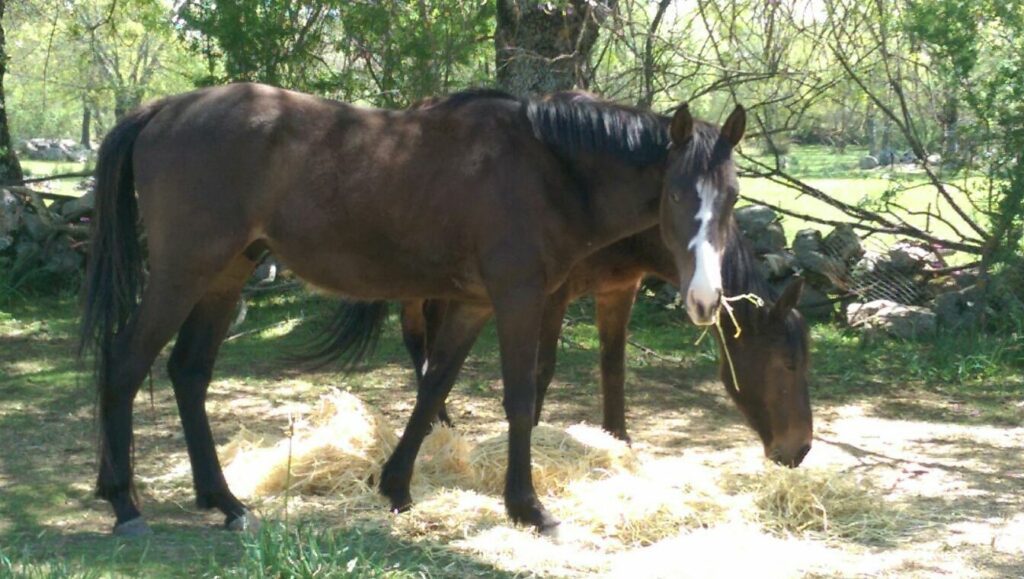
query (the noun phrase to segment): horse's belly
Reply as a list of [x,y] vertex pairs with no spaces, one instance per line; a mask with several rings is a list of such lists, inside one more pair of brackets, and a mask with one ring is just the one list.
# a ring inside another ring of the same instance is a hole
[[300,278],[323,291],[357,299],[374,300],[384,299],[391,300],[417,298],[439,298],[473,300],[487,300],[487,293],[478,273],[471,267],[439,267],[433,263],[418,263],[408,257],[369,252],[365,253],[341,250],[329,251],[310,251],[275,242],[271,239],[268,244],[275,255]]

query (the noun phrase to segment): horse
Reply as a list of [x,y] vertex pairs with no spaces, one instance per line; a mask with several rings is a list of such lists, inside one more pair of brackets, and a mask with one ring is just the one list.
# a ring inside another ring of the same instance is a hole
[[[761,440],[766,457],[790,468],[798,466],[811,448],[813,429],[807,378],[809,359],[807,326],[796,307],[803,285],[802,277],[794,280],[775,299],[750,247],[731,218],[727,230],[722,276],[726,296],[752,294],[763,299],[765,307],[752,307],[747,301],[735,304],[735,325],[731,316],[722,316],[722,334],[713,333],[719,348],[719,375],[728,393]],[[585,295],[593,295],[599,336],[604,430],[623,441],[630,442],[626,427],[624,391],[627,328],[635,299],[643,278],[650,274],[674,285],[679,278],[675,258],[665,245],[657,226],[596,251],[573,267],[565,283],[547,299],[539,344],[535,424],[539,423],[543,401],[554,374],[563,317],[569,303]],[[444,313],[445,304],[436,300],[409,300],[402,304],[403,339],[416,369],[429,364],[430,339]],[[442,407],[438,420],[451,425],[446,409]]]
[[[178,333],[167,367],[188,447],[197,507],[223,512],[227,529],[243,530],[259,521],[227,488],[204,407],[214,363],[242,288],[256,261],[267,250],[311,286],[366,303],[340,326],[371,337],[384,321],[387,300],[430,298],[451,301],[436,336],[453,355],[468,349],[493,309],[497,325],[510,443],[504,505],[512,520],[547,532],[559,524],[536,498],[530,468],[530,435],[533,425],[537,344],[546,296],[561,286],[573,262],[615,241],[659,223],[680,265],[682,287],[688,287],[693,316],[701,323],[712,322],[723,289],[715,275],[721,258],[723,225],[710,208],[733,205],[739,187],[731,153],[745,130],[745,112],[738,106],[721,129],[694,119],[684,104],[669,117],[609,103],[570,103],[523,100],[495,91],[467,91],[423,110],[395,111],[360,107],[259,84],[243,83],[197,90],[149,103],[124,116],[105,137],[97,161],[96,200],[83,300],[79,353],[95,356],[100,456],[96,489],[115,511],[113,534],[131,536],[149,533],[133,483],[133,401],[158,352]],[[382,473],[378,486],[396,512],[408,508],[413,459],[447,393],[452,368],[438,363],[429,368],[400,443]],[[138,220],[145,229],[145,249],[139,241]]]

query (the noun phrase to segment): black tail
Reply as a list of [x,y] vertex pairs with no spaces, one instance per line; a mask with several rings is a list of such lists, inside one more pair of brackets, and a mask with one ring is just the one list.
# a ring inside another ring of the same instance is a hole
[[93,349],[96,358],[97,384],[101,390],[107,387],[103,376],[114,336],[123,329],[138,301],[143,281],[143,255],[137,228],[138,214],[134,191],[133,150],[136,139],[145,126],[162,107],[162,103],[154,103],[126,115],[107,135],[100,149],[96,169],[95,206],[91,224],[91,242],[83,296],[83,317],[80,332],[79,357]]
[[298,360],[318,367],[335,361],[340,362],[343,370],[350,371],[375,351],[388,311],[388,303],[384,301],[375,302],[341,302],[308,346],[308,350],[297,356]]

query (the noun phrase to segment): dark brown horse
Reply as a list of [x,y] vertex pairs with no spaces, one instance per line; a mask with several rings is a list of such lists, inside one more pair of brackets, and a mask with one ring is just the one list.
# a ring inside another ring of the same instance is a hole
[[[216,355],[255,257],[268,249],[300,277],[327,291],[363,300],[430,298],[452,300],[437,330],[438,359],[461,360],[492,310],[497,322],[510,441],[505,503],[511,519],[547,530],[557,524],[535,497],[530,468],[530,435],[534,419],[536,355],[545,297],[561,286],[572,264],[599,248],[660,223],[693,297],[692,316],[706,324],[714,317],[722,287],[700,266],[720,259],[725,225],[714,219],[713,207],[733,205],[737,184],[731,151],[743,134],[746,116],[739,107],[720,130],[693,119],[684,105],[670,118],[611,104],[523,101],[495,92],[459,94],[434,107],[408,112],[366,109],[267,86],[240,84],[194,91],[152,103],[124,117],[105,138],[97,164],[96,211],[84,303],[82,344],[96,350],[101,445],[97,491],[113,505],[116,534],[147,533],[133,489],[132,407],[135,396],[158,351],[178,333],[168,365],[189,452],[198,506],[222,510],[229,528],[244,528],[254,519],[225,483],[205,411],[205,399]],[[397,511],[408,507],[413,460],[447,393],[456,367],[435,363],[426,372],[416,406],[393,456],[382,473],[380,488]],[[384,304],[372,302],[341,322],[344,328],[360,327],[368,337],[383,322]],[[147,277],[136,231],[139,216],[146,228]]]
[[[765,299],[765,308],[752,307],[746,302],[734,303],[735,314],[742,331],[737,338],[730,316],[723,316],[725,343],[717,333],[713,333],[720,349],[720,376],[728,392],[761,439],[766,456],[786,466],[797,466],[810,450],[813,429],[807,382],[808,361],[808,335],[806,325],[795,307],[803,284],[801,278],[791,283],[775,301],[746,241],[738,233],[735,225],[730,225],[723,265],[725,295],[753,294]],[[539,421],[544,398],[554,373],[563,316],[569,303],[584,295],[593,294],[600,342],[601,387],[603,402],[603,429],[627,442],[624,390],[627,328],[635,298],[643,278],[650,273],[674,285],[679,281],[674,255],[667,249],[657,226],[597,251],[574,266],[562,287],[550,295],[546,306],[539,345],[536,383],[538,388],[535,421]],[[402,304],[403,339],[417,369],[425,366],[431,345],[430,336],[444,314],[445,302],[414,300]],[[722,348],[728,346],[736,373],[735,381]],[[444,407],[438,419],[450,423]]]

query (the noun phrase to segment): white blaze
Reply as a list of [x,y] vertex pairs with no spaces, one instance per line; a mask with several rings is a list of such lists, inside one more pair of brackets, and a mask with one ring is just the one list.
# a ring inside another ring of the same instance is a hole
[[719,192],[707,181],[702,179],[697,181],[697,190],[701,203],[696,218],[701,223],[698,231],[688,244],[688,249],[694,253],[695,259],[694,274],[687,293],[687,305],[692,300],[697,304],[703,304],[705,308],[710,310],[716,304],[722,290],[721,269],[721,254],[711,243],[709,235],[715,202]]

